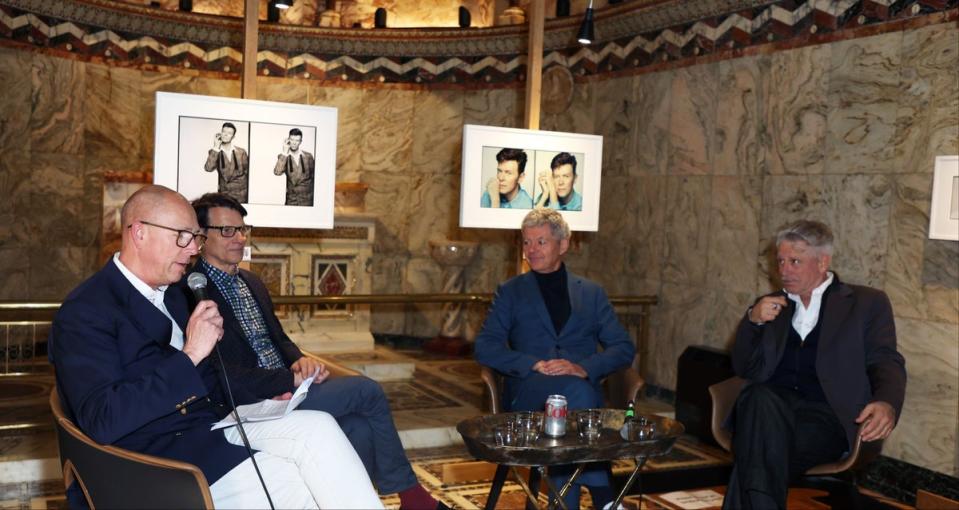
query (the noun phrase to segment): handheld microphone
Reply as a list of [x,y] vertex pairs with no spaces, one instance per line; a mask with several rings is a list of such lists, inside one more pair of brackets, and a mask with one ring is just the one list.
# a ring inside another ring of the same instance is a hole
[[208,281],[207,277],[203,274],[199,272],[192,272],[187,279],[187,284],[193,293],[197,301],[197,302],[209,299],[206,290]]
[[[220,370],[223,377],[224,386],[232,408],[232,413],[236,423],[240,437],[251,461],[262,486],[271,509],[275,509],[271,497],[254,456],[252,449],[239,416],[229,383],[226,369],[223,363],[223,359],[219,349],[219,341],[214,346],[220,365]],[[187,279],[187,284],[193,293],[198,303],[208,299],[207,288],[208,280],[206,276],[199,272],[192,272]]]

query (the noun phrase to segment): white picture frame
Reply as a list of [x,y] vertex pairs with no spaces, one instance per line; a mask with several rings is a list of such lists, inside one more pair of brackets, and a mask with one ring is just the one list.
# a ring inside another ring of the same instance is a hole
[[[466,124],[463,129],[463,143],[460,215],[460,226],[470,228],[519,229],[523,218],[543,196],[538,175],[543,171],[555,176],[550,164],[556,164],[556,171],[560,172],[560,162],[574,160],[575,176],[570,192],[553,203],[546,197],[546,205],[559,210],[573,231],[598,231],[603,144],[603,137],[595,135],[496,127]],[[511,203],[517,208],[494,208],[487,188],[491,179],[497,179],[497,155],[504,149],[520,149],[526,156],[525,168],[519,179],[514,178],[512,182],[519,182],[519,188],[501,195],[501,202],[506,203],[508,197],[514,197]],[[571,209],[565,208],[574,204],[580,205]]]
[[959,241],[959,155],[936,156],[930,212],[929,239]]
[[[337,108],[175,93],[156,92],[154,183],[176,190],[192,201],[207,192],[226,191],[239,198],[248,212],[247,224],[258,227],[329,229],[333,227],[336,153]],[[228,124],[233,126],[232,150],[213,151],[223,132],[229,134]],[[227,171],[239,177],[228,183],[229,189],[220,190],[221,174],[229,178]],[[295,147],[294,157],[285,156],[284,147]],[[244,160],[246,168],[245,195],[243,189],[243,172]]]

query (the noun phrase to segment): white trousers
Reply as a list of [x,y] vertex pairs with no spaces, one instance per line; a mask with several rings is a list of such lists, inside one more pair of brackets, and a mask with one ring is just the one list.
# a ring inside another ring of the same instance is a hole
[[[383,509],[382,504],[360,459],[332,416],[320,411],[297,410],[282,419],[243,424],[252,449],[257,450],[256,459],[275,509]],[[247,459],[227,473],[210,487],[215,507],[234,509],[265,509],[269,505],[251,461]],[[242,440],[235,426],[225,430],[225,437],[231,444],[242,445]]]

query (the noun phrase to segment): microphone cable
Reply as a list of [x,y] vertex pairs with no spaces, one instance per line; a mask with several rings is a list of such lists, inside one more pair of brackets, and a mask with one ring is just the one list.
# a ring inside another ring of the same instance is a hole
[[276,510],[257,463],[249,441],[242,423],[231,391],[225,366],[222,356],[219,349],[219,339],[215,345],[215,348],[226,391],[232,408],[232,413],[242,441],[251,461],[252,461],[254,468],[269,503],[271,510]]

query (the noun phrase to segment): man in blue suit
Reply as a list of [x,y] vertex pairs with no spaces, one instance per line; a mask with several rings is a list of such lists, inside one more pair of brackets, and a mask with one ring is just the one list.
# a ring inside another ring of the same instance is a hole
[[[217,507],[264,508],[267,501],[234,427],[211,432],[210,426],[229,412],[212,352],[223,333],[223,321],[214,302],[204,299],[191,313],[181,292],[166,292],[168,285],[179,281],[203,240],[194,212],[184,197],[162,186],[148,186],[134,193],[121,210],[123,230],[121,249],[105,267],[70,293],[55,317],[49,341],[50,358],[56,369],[57,385],[65,408],[82,431],[98,442],[195,464],[204,472]],[[246,424],[246,430],[262,472],[277,508],[382,508],[355,452],[330,415],[313,411],[295,411],[281,420]],[[237,405],[254,401],[241,380],[232,379],[230,384]]]
[[[309,392],[299,408],[328,412],[337,420],[382,494],[398,493],[402,510],[430,510],[446,507],[434,499],[419,483],[406,456],[392,418],[389,404],[381,386],[374,380],[360,376],[326,379],[330,372],[312,358],[305,356],[285,332],[275,313],[268,289],[255,274],[239,268],[251,229],[244,221],[247,211],[234,197],[222,193],[207,193],[192,202],[199,223],[208,237],[194,270],[208,276],[210,283],[207,287],[210,300],[216,302],[224,320],[224,335],[219,347],[228,373],[247,379],[250,391],[260,398],[288,394],[313,373],[318,373]],[[185,280],[180,285],[189,295]]]
[[[619,322],[604,290],[597,284],[568,272],[562,259],[569,246],[569,228],[559,211],[535,208],[524,219],[522,225],[523,253],[532,271],[513,278],[498,287],[490,312],[475,343],[476,360],[481,364],[492,368],[505,376],[504,407],[511,411],[543,409],[547,396],[557,393],[566,396],[569,410],[603,407],[603,399],[599,382],[607,375],[630,364],[635,354],[634,343]],[[606,465],[599,464],[586,470],[577,480],[588,487],[595,507],[601,509],[613,499]],[[579,507],[579,485],[575,484],[567,495],[566,504],[571,510]],[[569,473],[564,469],[553,469],[557,482],[564,481]]]

